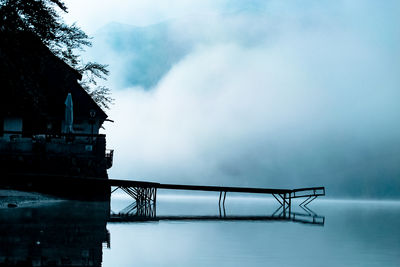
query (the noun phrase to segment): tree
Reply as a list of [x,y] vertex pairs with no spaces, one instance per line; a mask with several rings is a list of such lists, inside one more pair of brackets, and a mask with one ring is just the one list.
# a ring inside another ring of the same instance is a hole
[[98,85],[98,80],[101,79],[105,80],[109,72],[106,65],[100,64],[96,62],[84,62],[78,53],[83,51],[85,47],[91,47],[90,37],[75,24],[67,25],[62,18],[60,14],[69,12],[63,0],[0,0],[0,30],[15,31],[28,31],[36,35],[53,53],[80,73],[83,77],[80,83],[85,90],[89,93],[99,106],[108,109],[113,100],[110,95],[110,91],[107,87]]

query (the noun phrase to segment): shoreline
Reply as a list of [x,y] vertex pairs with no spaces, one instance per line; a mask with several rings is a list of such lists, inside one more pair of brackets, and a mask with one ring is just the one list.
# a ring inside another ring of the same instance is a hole
[[[0,189],[0,209],[28,207],[37,207],[42,205],[46,205],[59,202],[64,201],[63,199],[36,192],[29,192],[11,189]],[[11,207],[8,205],[11,204]]]

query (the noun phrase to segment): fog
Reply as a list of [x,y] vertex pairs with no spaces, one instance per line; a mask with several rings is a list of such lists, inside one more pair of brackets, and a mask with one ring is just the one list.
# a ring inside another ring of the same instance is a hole
[[[109,177],[175,183],[278,187],[326,186],[328,195],[335,197],[391,198],[400,196],[400,107],[399,18],[400,4],[396,1],[316,1],[283,3],[279,1],[254,2],[228,1],[185,3],[174,1],[171,6],[159,5],[152,10],[151,5],[160,2],[120,1],[119,5],[108,7],[107,18],[98,18],[105,9],[100,7],[96,15],[87,14],[82,28],[95,30],[94,46],[85,57],[110,64],[111,75],[107,85],[113,89],[115,104],[107,113],[115,123],[105,125],[109,148],[115,149],[114,167],[109,171]],[[80,22],[78,12],[73,10],[76,3],[72,1],[70,17],[76,14],[76,21]],[[188,12],[178,8],[182,3]],[[127,10],[133,10],[130,18]]]

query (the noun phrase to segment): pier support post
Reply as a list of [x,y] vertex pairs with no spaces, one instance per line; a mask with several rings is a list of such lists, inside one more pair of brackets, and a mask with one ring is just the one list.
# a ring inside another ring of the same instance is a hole
[[288,212],[288,216],[290,217],[291,216],[291,212],[292,196],[291,192],[287,193],[276,194],[272,193],[272,196],[279,202],[280,206],[278,210],[282,208],[281,216],[286,217],[286,213]]
[[[226,217],[225,203],[226,197],[227,192],[225,191],[220,191],[219,198],[219,210],[220,218],[225,217]],[[221,208],[221,199],[222,201],[222,210]],[[223,210],[223,215],[222,217],[222,212]],[[223,194],[223,198],[222,196]]]
[[223,202],[223,206],[225,206],[225,202],[227,193],[225,190],[224,195]]
[[119,215],[130,216],[144,217],[149,218],[154,218],[156,215],[156,207],[157,187],[128,187],[120,186],[115,189],[111,192],[115,192],[117,189],[121,189],[135,200],[135,201],[118,213]]

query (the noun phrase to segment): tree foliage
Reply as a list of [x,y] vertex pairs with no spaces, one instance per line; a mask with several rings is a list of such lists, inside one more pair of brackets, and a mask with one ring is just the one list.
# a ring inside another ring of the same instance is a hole
[[108,73],[107,65],[100,64],[95,62],[84,62],[78,53],[83,51],[85,47],[91,47],[90,37],[81,29],[75,24],[67,25],[62,18],[61,14],[69,11],[62,0],[0,0],[0,30],[17,31],[28,31],[36,35],[53,53],[79,72],[83,77],[80,82],[83,87],[101,107],[108,108],[113,101],[111,97],[109,88],[99,85],[97,81],[100,79],[106,80]]

